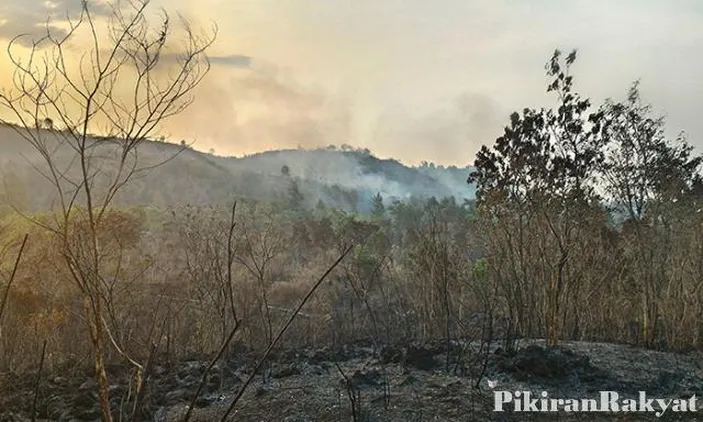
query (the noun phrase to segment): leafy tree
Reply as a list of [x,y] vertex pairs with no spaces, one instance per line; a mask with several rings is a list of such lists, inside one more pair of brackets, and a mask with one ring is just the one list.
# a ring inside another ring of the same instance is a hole
[[693,155],[693,147],[687,143],[681,135],[674,144],[665,134],[665,121],[663,117],[652,116],[652,106],[642,102],[639,90],[639,81],[631,86],[625,102],[615,102],[609,98],[603,108],[606,119],[606,130],[610,141],[608,145],[607,156],[602,168],[607,193],[619,210],[623,211],[633,220],[642,220],[648,213],[650,206],[681,200],[685,196],[692,194],[694,189],[701,181],[699,170],[703,161],[703,157]]
[[[582,228],[579,223],[585,210],[598,200],[592,185],[603,157],[602,150],[605,140],[603,133],[603,112],[590,112],[591,102],[573,91],[573,78],[569,71],[576,58],[576,51],[571,52],[563,61],[561,52],[556,50],[546,66],[547,76],[551,78],[547,91],[556,94],[559,106],[555,109],[524,109],[522,113],[513,113],[503,136],[498,138],[492,148],[483,146],[477,155],[475,170],[468,179],[469,184],[475,182],[479,204],[496,224],[507,222],[508,215],[515,215],[518,233],[524,233],[528,221],[533,225],[530,229],[542,239],[547,248],[541,252],[550,256],[548,263],[533,262],[524,264],[533,268],[522,268],[520,277],[525,277],[527,273],[537,271],[536,266],[544,265],[546,288],[546,318],[549,344],[557,344],[559,329],[560,300],[570,282],[568,265]],[[525,236],[521,236],[519,244],[511,244],[511,254],[522,255],[528,246]]]
[[606,194],[617,210],[625,214],[627,218],[623,229],[624,251],[624,264],[630,269],[627,273],[626,283],[639,299],[638,321],[642,333],[638,338],[646,345],[651,345],[655,337],[655,325],[660,312],[661,305],[671,290],[667,274],[674,246],[681,235],[675,231],[673,221],[679,218],[679,213],[691,214],[696,211],[695,191],[701,184],[700,168],[703,158],[693,155],[693,147],[681,136],[674,142],[665,135],[665,118],[653,116],[651,105],[643,103],[639,91],[639,83],[635,82],[631,87],[624,102],[608,100],[602,109],[606,118],[605,129],[609,139],[606,157],[601,169]]
[[371,212],[373,217],[379,219],[384,219],[386,210],[383,202],[383,198],[379,192],[373,196],[372,201],[372,208]]

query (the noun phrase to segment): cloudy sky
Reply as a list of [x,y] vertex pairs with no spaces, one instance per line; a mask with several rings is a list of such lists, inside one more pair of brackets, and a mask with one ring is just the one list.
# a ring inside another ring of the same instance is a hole
[[[699,0],[404,0],[153,0],[153,6],[181,13],[203,26],[216,22],[220,33],[212,51],[214,68],[197,93],[197,100],[184,117],[171,121],[167,127],[170,137],[195,141],[195,148],[236,155],[274,148],[348,143],[369,148],[379,156],[391,156],[412,164],[424,160],[461,165],[469,164],[481,143],[490,143],[501,131],[511,111],[528,106],[550,106],[552,99],[545,92],[544,64],[555,48],[580,50],[575,70],[578,89],[598,102],[607,97],[623,98],[630,83],[639,77],[643,96],[667,116],[670,132],[687,131],[690,141],[703,151],[703,79],[703,2]],[[63,16],[66,10],[75,10],[80,0],[1,0],[0,9],[0,52],[11,35],[33,31],[48,15]],[[8,62],[0,57],[0,85],[8,83]]]

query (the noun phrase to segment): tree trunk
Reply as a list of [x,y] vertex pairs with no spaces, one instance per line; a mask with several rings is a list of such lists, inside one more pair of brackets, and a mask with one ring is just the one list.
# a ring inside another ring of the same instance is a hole
[[86,297],[85,302],[87,316],[90,325],[91,335],[94,348],[94,360],[95,378],[98,385],[98,396],[102,421],[105,422],[112,422],[112,417],[109,396],[109,384],[105,367],[104,358],[105,333],[102,318],[102,307],[100,297],[94,303],[94,308],[89,307],[90,299]]

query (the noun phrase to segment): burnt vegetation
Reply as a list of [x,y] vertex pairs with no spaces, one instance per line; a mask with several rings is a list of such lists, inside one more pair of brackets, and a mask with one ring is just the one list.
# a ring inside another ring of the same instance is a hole
[[[271,392],[273,380],[319,372],[339,377],[338,409],[316,420],[372,420],[379,408],[391,412],[409,398],[392,394],[417,382],[399,367],[456,376],[459,383],[433,387],[438,398],[479,387],[487,373],[519,373],[519,379],[566,377],[575,372],[596,381],[610,378],[559,344],[579,341],[633,344],[644,348],[684,352],[703,348],[703,184],[700,158],[682,136],[670,140],[664,122],[640,96],[637,82],[622,100],[596,105],[578,93],[571,70],[577,55],[555,52],[546,68],[549,89],[556,101],[554,108],[528,109],[512,114],[502,136],[480,150],[467,182],[476,188],[476,200],[452,197],[385,198],[379,191],[363,197],[338,187],[336,194],[354,206],[329,205],[300,187],[301,177],[285,164],[275,170],[282,190],[269,198],[232,198],[214,203],[126,207],[120,195],[142,176],[178,161],[141,162],[138,151],[150,143],[161,122],[188,109],[191,93],[210,68],[205,54],[215,35],[200,34],[184,21],[184,53],[174,59],[166,54],[173,22],[166,15],[155,31],[144,16],[148,2],[134,0],[113,9],[107,42],[98,36],[88,3],[64,39],[52,37],[51,28],[22,61],[10,52],[15,71],[14,86],[0,94],[0,106],[13,117],[4,123],[42,158],[30,165],[52,187],[51,207],[40,210],[26,204],[33,192],[11,173],[5,174],[0,225],[0,384],[2,408],[34,419],[151,420],[159,415],[181,421],[196,417],[193,409],[223,402],[216,415],[202,420],[226,420],[254,383],[254,400]],[[92,33],[92,55],[75,74],[62,59],[70,36],[81,29]],[[131,101],[120,102],[112,95],[122,71],[134,82]],[[372,166],[380,162],[368,152],[327,147],[324,154],[355,154]],[[521,339],[546,339],[548,350],[532,347],[518,351]],[[383,387],[373,412],[365,387]],[[363,357],[373,360],[376,369],[344,366]],[[425,163],[415,176],[420,184],[436,169]],[[193,151],[172,144],[173,160]],[[464,413],[485,405],[471,395],[471,408],[457,405]],[[544,364],[555,356],[566,364],[556,369]],[[408,169],[393,161],[394,178]],[[188,410],[165,416],[170,405]]]

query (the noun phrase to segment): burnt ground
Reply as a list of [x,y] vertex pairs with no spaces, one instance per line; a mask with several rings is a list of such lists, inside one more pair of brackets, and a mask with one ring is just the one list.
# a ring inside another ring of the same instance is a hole
[[[680,420],[703,420],[703,410],[689,414],[668,412],[661,419],[650,413],[608,414],[559,412],[555,414],[493,412],[493,392],[488,386],[488,380],[497,383],[495,390],[546,392],[554,398],[595,398],[602,390],[617,391],[621,396],[636,398],[639,391],[646,391],[649,397],[680,398],[703,395],[703,355],[698,352],[674,353],[648,350],[622,345],[582,342],[565,342],[560,348],[544,349],[541,342],[522,343],[517,352],[507,353],[495,348],[488,353],[479,353],[475,345],[453,346],[447,368],[447,348],[441,344],[384,347],[376,354],[370,344],[350,344],[335,350],[327,348],[286,352],[272,358],[269,369],[255,378],[229,418],[233,421],[281,421],[285,422],[328,421],[390,422],[580,420],[599,421]],[[207,365],[207,361],[194,359],[171,365],[156,364],[148,381],[143,421],[180,421]],[[64,371],[43,376],[37,403],[37,420],[90,421],[100,418],[90,372]],[[253,361],[243,353],[236,358],[216,366],[209,374],[205,390],[196,404],[190,421],[218,421],[253,367]],[[0,373],[0,421],[26,421],[32,406],[33,376],[22,377]],[[113,405],[117,409],[125,392],[129,375],[111,367]]]

